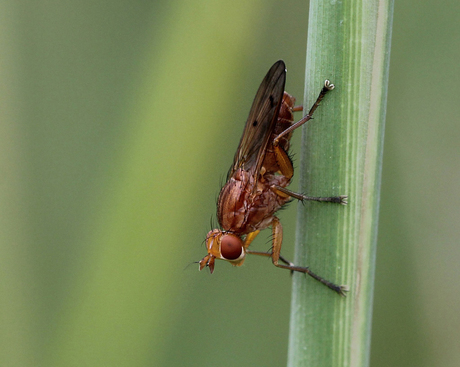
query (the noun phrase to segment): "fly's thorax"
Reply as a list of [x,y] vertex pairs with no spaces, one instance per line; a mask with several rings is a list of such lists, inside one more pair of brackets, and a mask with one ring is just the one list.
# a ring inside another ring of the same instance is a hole
[[277,186],[285,187],[289,185],[290,179],[281,175],[270,173],[264,173],[260,178],[257,184],[257,188],[253,190],[255,183],[253,177],[246,171],[239,169],[235,173],[228,181],[221,191],[218,202],[218,209],[217,214],[219,223],[224,231],[230,232],[241,236],[257,230],[261,230],[269,226],[274,213],[284,205],[289,199],[277,195],[270,187]]
[[227,260],[235,266],[240,266],[243,262],[246,254],[242,239],[237,235],[216,229],[209,232],[206,238],[206,246],[208,253],[199,263],[200,270],[207,266],[210,268],[211,273],[213,272],[215,259]]
[[245,233],[248,233],[264,229],[271,225],[275,213],[291,199],[280,196],[272,190],[272,186],[278,186],[285,187],[289,184],[290,180],[281,175],[271,174],[265,174],[262,179],[258,183],[258,187],[257,194],[253,197],[250,205],[246,208],[245,227]]
[[223,187],[219,195],[218,202],[217,215],[219,223],[224,230],[234,232],[241,234],[243,230],[246,214],[246,210],[250,204],[254,183],[255,185],[254,179],[249,173],[242,169],[238,169]]

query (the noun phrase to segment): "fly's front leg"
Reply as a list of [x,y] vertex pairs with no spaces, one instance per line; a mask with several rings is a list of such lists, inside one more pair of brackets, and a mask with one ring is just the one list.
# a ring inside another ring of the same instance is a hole
[[281,268],[304,273],[309,275],[320,282],[328,287],[342,296],[345,296],[345,292],[349,288],[345,286],[340,286],[333,283],[325,279],[314,273],[307,267],[302,267],[289,264],[290,265],[279,264],[280,254],[282,242],[282,226],[278,218],[274,217],[272,224],[273,238],[272,256],[272,260],[274,265]]
[[[314,104],[310,109],[307,115],[306,115],[300,120],[292,125],[281,133],[274,139],[273,144],[275,147],[279,145],[279,142],[281,138],[302,125],[311,119],[315,111],[324,97],[329,91],[333,90],[335,86],[329,80],[325,80],[324,85]],[[300,106],[293,107],[293,111],[300,111],[304,109]]]
[[[247,250],[247,249],[252,242],[259,233],[261,231],[259,230],[252,232],[247,235],[243,245],[246,250],[246,253],[249,254],[267,257],[272,257],[272,256],[271,252],[265,252],[253,251]],[[279,256],[279,260],[284,263],[288,265],[293,265],[293,263],[292,263],[281,256]]]
[[[261,230],[257,230],[253,232],[252,232],[247,235],[243,244],[243,245],[245,249],[246,250],[259,233],[260,231]],[[250,251],[246,251],[247,253],[251,253]]]
[[[276,266],[280,266],[278,262],[279,260],[288,266],[294,266],[294,264],[287,260],[283,258],[280,254],[282,238],[282,226],[278,218],[274,217],[272,224],[273,232],[273,245],[271,251],[272,252],[246,251],[246,253],[261,256],[267,257],[271,257],[273,262]],[[256,231],[251,233],[247,235],[244,245],[245,248],[250,245],[245,243],[249,240],[249,244],[260,231]],[[254,236],[250,236],[254,234]]]
[[[270,252],[251,251],[246,251],[247,254],[256,255],[266,257],[272,257],[272,253]],[[287,265],[295,265],[280,255],[279,257],[279,261],[280,261]]]

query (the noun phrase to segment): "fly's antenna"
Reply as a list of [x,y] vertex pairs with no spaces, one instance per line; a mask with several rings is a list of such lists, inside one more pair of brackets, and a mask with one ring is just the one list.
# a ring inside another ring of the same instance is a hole
[[199,261],[192,261],[194,262],[190,262],[188,265],[187,264],[183,270],[184,271],[188,268],[193,264],[199,264]]

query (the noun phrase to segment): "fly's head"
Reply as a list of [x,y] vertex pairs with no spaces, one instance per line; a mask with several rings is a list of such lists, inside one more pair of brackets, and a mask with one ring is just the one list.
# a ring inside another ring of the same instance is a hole
[[211,274],[214,270],[215,258],[229,261],[232,265],[237,266],[242,265],[246,254],[242,239],[238,236],[234,234],[216,229],[208,232],[206,239],[206,246],[208,253],[199,263],[199,270],[201,270],[207,266],[210,270]]

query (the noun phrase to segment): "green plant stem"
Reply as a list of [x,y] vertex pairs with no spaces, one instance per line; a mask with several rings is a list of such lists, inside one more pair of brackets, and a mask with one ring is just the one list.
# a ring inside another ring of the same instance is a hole
[[337,86],[325,99],[315,114],[315,118],[303,129],[300,168],[300,190],[307,195],[321,196],[349,195],[348,206],[311,202],[299,205],[295,255],[295,264],[308,266],[315,272],[335,283],[348,285],[350,290],[346,298],[341,297],[314,280],[294,273],[288,360],[288,366],[367,366],[369,362],[373,287],[382,155],[393,7],[393,0],[353,0],[347,2],[310,0],[304,106],[311,107],[325,79],[329,79]]

